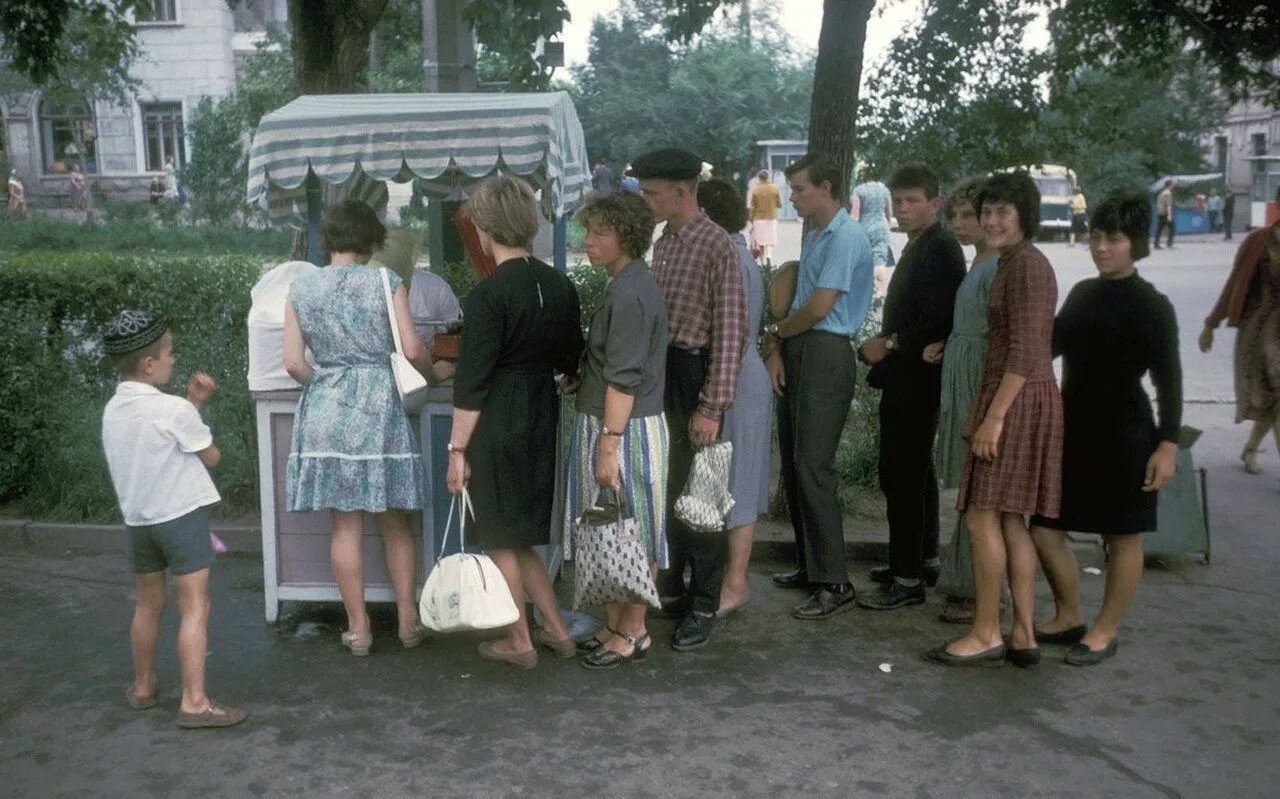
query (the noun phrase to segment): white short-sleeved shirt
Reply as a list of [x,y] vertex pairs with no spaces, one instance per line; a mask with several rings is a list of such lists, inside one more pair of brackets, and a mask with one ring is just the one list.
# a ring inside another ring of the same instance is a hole
[[444,328],[438,323],[455,321],[461,317],[461,308],[458,298],[449,285],[442,277],[423,269],[416,269],[413,274],[409,290],[409,306],[416,330],[425,343],[431,344],[437,332]]
[[134,381],[122,381],[104,411],[102,429],[103,447],[126,526],[146,526],[173,520],[199,508],[218,502],[221,498],[207,470],[196,453],[213,445],[212,433],[193,404],[186,399],[161,392],[154,386]]

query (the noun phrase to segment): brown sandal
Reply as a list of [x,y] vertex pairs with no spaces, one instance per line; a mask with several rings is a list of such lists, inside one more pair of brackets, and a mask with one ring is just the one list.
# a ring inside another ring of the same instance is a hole
[[176,726],[186,729],[205,729],[231,727],[239,724],[247,718],[247,713],[240,709],[228,706],[219,706],[210,701],[209,707],[201,713],[191,713],[179,712],[175,720]]

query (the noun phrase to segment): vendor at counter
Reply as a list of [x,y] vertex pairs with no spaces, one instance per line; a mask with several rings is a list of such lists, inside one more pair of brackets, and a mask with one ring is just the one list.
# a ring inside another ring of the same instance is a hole
[[[411,230],[389,230],[385,242],[370,258],[370,263],[383,265],[395,272],[408,286],[409,309],[415,330],[430,349],[437,333],[446,332],[450,323],[460,320],[462,313],[458,298],[444,278],[423,268],[416,268],[421,253],[422,243],[420,236]],[[444,361],[437,361],[432,366],[429,376],[437,383],[453,376],[454,364]]]

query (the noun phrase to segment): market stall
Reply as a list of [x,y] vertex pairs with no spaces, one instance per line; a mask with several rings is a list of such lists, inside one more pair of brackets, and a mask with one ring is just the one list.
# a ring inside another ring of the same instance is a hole
[[[247,198],[267,209],[273,221],[305,226],[308,231],[311,263],[320,266],[319,229],[325,198],[342,195],[374,200],[385,196],[385,181],[415,181],[429,198],[463,200],[469,186],[498,171],[526,178],[538,193],[542,212],[552,222],[562,221],[580,204],[591,186],[581,126],[568,94],[453,94],[305,96],[264,117],[251,146]],[[285,470],[300,387],[285,373],[280,359],[284,304],[290,282],[311,267],[296,261],[276,268],[256,287],[249,322],[251,351],[249,385],[256,409],[263,546],[265,616],[274,622],[282,601],[339,601],[328,560],[330,521],[326,513],[293,513],[283,510]],[[428,405],[413,420],[419,434],[427,480],[425,508],[412,522],[420,540],[420,581],[425,578],[443,538],[450,498],[444,484],[447,445],[451,431],[452,387],[447,383],[432,387]],[[366,531],[366,600],[392,601],[392,594],[373,524]],[[564,268],[563,224],[557,225],[556,266]]]

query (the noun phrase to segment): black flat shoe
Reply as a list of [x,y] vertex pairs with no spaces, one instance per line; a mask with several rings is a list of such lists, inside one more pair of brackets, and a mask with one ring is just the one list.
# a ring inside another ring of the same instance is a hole
[[1005,657],[1013,665],[1023,668],[1031,668],[1037,666],[1041,660],[1041,653],[1039,648],[1023,649],[1017,649],[1010,647],[1006,648]]
[[806,589],[811,587],[806,569],[798,568],[788,572],[775,573],[772,577],[773,583],[779,587],[793,589]]
[[606,670],[616,668],[626,662],[643,660],[648,654],[651,648],[651,640],[648,634],[638,638],[615,632],[614,634],[628,642],[632,646],[632,651],[625,655],[610,649],[600,648],[584,657],[581,661],[583,667],[589,670]]
[[807,601],[794,609],[793,618],[800,620],[824,620],[853,608],[855,604],[856,597],[854,589],[850,583],[839,585],[824,585],[814,592]]
[[[579,655],[585,655],[597,651],[603,646],[603,642],[593,634],[590,636],[575,643],[576,650]],[[610,628],[606,628],[609,633],[617,635],[618,633]]]
[[922,653],[922,659],[934,663],[946,666],[961,667],[979,667],[996,668],[1004,665],[1006,650],[1003,644],[998,645],[982,652],[967,656],[955,655],[947,651],[947,643]]
[[674,632],[671,644],[672,648],[681,652],[690,651],[702,648],[710,642],[716,618],[715,614],[706,614],[694,611],[687,614]]
[[[889,566],[876,566],[869,571],[869,578],[874,582],[882,585],[886,585],[893,581],[893,575]],[[920,565],[921,577],[927,587],[935,587],[940,577],[940,566]]]
[[1053,633],[1046,633],[1039,630],[1035,631],[1035,639],[1037,643],[1046,644],[1062,644],[1073,645],[1078,643],[1087,632],[1087,627],[1083,624]]
[[1064,659],[1067,664],[1078,666],[1089,666],[1096,665],[1114,656],[1118,650],[1118,638],[1114,638],[1103,650],[1092,650],[1082,643],[1075,644],[1068,652]]
[[889,610],[914,605],[923,604],[926,600],[926,592],[924,584],[920,583],[910,587],[902,585],[895,580],[891,580],[888,584],[880,586],[869,595],[860,596],[857,600],[858,607],[874,610]]

